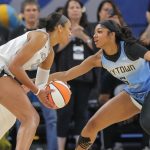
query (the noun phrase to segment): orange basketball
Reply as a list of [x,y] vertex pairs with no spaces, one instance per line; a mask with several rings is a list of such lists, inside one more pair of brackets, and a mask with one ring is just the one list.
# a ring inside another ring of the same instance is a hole
[[48,86],[47,84],[46,88],[48,91],[53,90],[55,91],[49,93],[48,95],[48,99],[50,102],[50,106],[47,107],[54,109],[58,109],[62,108],[67,105],[69,101],[71,96],[71,92],[69,88],[64,82],[60,81],[52,81]]

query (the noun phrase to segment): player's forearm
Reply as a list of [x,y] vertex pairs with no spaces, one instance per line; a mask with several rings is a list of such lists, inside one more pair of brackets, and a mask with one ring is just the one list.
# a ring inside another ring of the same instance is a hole
[[30,79],[26,73],[22,68],[23,67],[17,67],[13,65],[10,65],[9,68],[11,72],[17,79],[18,80],[24,85],[30,89],[33,93],[37,93],[38,89],[38,88],[32,81],[31,79],[30,81]]
[[57,72],[50,75],[49,78],[48,82],[56,80],[59,80],[65,82],[72,80],[77,77],[81,75],[77,74],[75,74],[71,72],[71,73],[67,71],[63,71],[65,72]]
[[58,72],[51,74],[50,74],[48,82],[56,80],[66,81],[65,76],[65,71],[63,72]]
[[90,71],[93,67],[94,66],[88,67],[84,67],[86,68],[80,67],[78,67],[81,65],[79,65],[77,66],[76,66],[67,71],[59,72],[54,73],[49,76],[49,82],[55,80],[60,80],[64,82],[66,82],[74,79]]

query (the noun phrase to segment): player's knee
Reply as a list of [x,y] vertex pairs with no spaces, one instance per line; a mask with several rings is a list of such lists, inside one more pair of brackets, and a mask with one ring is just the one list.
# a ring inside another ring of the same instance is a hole
[[37,112],[33,111],[35,112],[31,112],[28,114],[29,113],[24,114],[26,115],[22,117],[21,122],[23,124],[29,125],[31,127],[37,127],[39,125],[40,119],[40,118]]
[[31,120],[33,124],[33,125],[38,126],[40,121],[40,118],[38,113],[34,113],[34,114],[31,119],[33,120]]
[[141,114],[140,119],[140,124],[143,129],[150,135],[150,116],[149,115],[145,115]]

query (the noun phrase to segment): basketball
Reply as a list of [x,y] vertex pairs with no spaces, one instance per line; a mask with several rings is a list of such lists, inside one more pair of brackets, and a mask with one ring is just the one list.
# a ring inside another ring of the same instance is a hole
[[71,92],[68,86],[68,85],[61,81],[52,81],[51,83],[46,86],[46,90],[51,91],[49,90],[54,90],[54,91],[49,93],[48,95],[48,99],[50,102],[50,106],[47,107],[54,109],[58,109],[62,108],[67,105],[69,101],[71,96]]

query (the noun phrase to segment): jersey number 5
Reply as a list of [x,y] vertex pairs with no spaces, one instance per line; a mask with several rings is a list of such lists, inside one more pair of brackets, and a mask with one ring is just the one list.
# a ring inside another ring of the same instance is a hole
[[127,77],[120,77],[120,80],[124,82],[124,83],[129,85],[129,83],[127,79],[125,78]]

